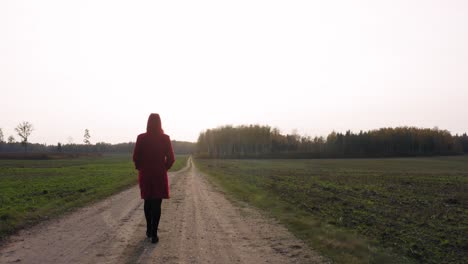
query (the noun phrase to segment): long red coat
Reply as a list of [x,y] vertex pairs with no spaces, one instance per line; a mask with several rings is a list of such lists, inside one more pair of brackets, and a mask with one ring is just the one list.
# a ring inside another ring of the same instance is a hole
[[175,160],[170,139],[168,135],[161,133],[151,133],[147,132],[139,135],[134,149],[133,158],[135,166],[138,171],[138,179],[142,199],[165,199],[169,198],[169,186],[167,174],[167,170],[171,168]]

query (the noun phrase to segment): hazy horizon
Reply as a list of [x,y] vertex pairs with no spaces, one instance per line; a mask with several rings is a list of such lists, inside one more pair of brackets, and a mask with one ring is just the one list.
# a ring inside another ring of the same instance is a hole
[[68,143],[71,136],[74,143],[82,143],[85,128],[90,130],[92,143],[101,142],[116,143],[134,141],[137,135],[145,131],[147,117],[151,112],[160,113],[165,131],[176,141],[196,141],[201,130],[226,125],[261,124],[279,128],[284,134],[296,130],[301,135],[324,136],[333,130],[341,132],[366,130],[384,127],[409,126],[446,129],[454,134],[468,132],[468,28],[468,1],[290,1],[179,1],[163,2],[85,1],[71,2],[57,1],[4,1],[0,3],[0,86],[1,92],[0,123],[5,139],[12,134],[19,141],[14,129],[22,120],[31,122],[35,129],[28,141],[47,144]]

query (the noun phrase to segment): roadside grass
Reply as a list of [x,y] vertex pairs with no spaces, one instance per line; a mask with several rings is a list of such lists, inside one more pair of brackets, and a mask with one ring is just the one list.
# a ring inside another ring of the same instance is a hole
[[389,159],[338,159],[316,160],[233,160],[195,159],[196,166],[235,199],[247,202],[263,210],[283,223],[298,237],[336,263],[464,263],[468,256],[468,156],[450,157]]
[[[8,235],[21,228],[58,215],[75,208],[80,207],[118,192],[137,183],[137,174],[130,155],[108,155],[101,157],[84,157],[72,159],[28,160],[0,160],[0,241]],[[185,166],[188,156],[177,156],[176,161],[171,171],[176,171]]]
[[187,165],[187,161],[189,157],[189,155],[177,155],[176,158],[175,162],[171,168],[170,171],[176,171],[180,170],[186,166]]

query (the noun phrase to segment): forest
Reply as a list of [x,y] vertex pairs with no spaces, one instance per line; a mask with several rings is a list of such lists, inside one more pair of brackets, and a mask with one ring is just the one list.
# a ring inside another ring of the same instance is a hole
[[215,158],[349,158],[382,157],[426,156],[445,155],[459,155],[468,152],[468,137],[466,133],[462,135],[453,135],[447,130],[411,127],[384,128],[356,133],[349,131],[342,133],[332,132],[326,137],[315,137],[301,136],[297,133],[289,134],[281,134],[279,129],[264,125],[243,125],[241,126],[224,126],[204,131],[200,133],[197,143],[197,153],[198,157]]
[[[465,133],[461,135],[452,135],[449,131],[436,128],[398,127],[392,128],[383,128],[355,133],[349,130],[344,133],[333,131],[325,137],[318,137],[302,136],[296,133],[284,134],[277,128],[273,128],[267,125],[250,125],[232,126],[228,125],[206,130],[201,132],[196,143],[183,141],[172,141],[175,154],[189,154],[196,153],[197,157],[214,158],[355,158],[378,157],[402,157],[448,155],[457,155],[468,153],[468,135]],[[85,144],[79,144],[72,143],[52,145],[33,143],[0,140],[0,153],[15,153],[22,152],[37,153],[42,152],[75,153],[132,153],[135,142],[113,144],[102,142],[92,144],[85,138]]]
[[[132,153],[134,148],[135,143],[133,142],[113,144],[103,142],[99,142],[94,144],[73,144],[75,143],[63,144],[59,143],[56,145],[51,145],[32,143],[27,143],[27,150],[25,147],[23,142],[0,142],[0,153],[15,153],[27,151],[29,153],[42,153],[46,152],[55,153]],[[194,152],[195,147],[195,143],[183,141],[177,141],[173,140],[172,143],[175,154],[189,154]]]

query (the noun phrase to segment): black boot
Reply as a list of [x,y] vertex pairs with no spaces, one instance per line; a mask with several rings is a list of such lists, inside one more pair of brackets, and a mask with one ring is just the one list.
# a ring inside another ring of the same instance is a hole
[[159,240],[158,233],[158,228],[160,219],[161,211],[161,207],[162,199],[156,199],[152,201],[151,208],[151,228],[152,226],[151,235],[152,233],[151,242],[156,244]]
[[151,226],[149,225],[147,225],[146,235],[149,239],[150,238],[152,237],[152,233]]
[[151,203],[149,200],[145,200],[144,203],[144,209],[145,217],[147,225],[146,236],[149,238],[151,238],[152,232],[152,226],[151,207]]
[[151,239],[151,243],[153,243],[153,244],[158,242],[159,240],[159,238],[157,232],[157,228],[155,232],[154,230],[152,233]]

